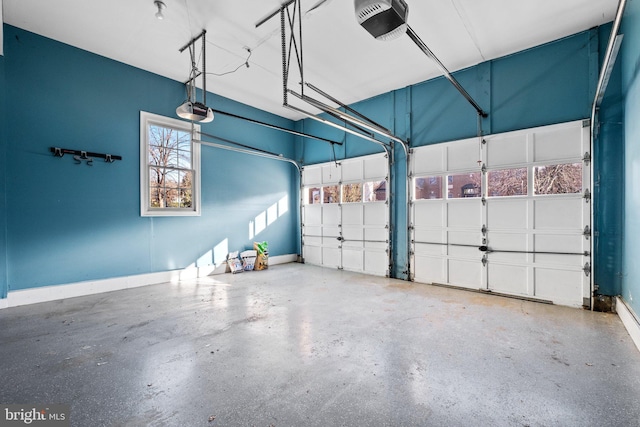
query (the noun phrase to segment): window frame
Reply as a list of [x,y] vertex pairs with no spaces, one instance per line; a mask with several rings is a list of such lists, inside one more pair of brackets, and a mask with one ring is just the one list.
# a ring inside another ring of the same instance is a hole
[[[140,111],[140,215],[143,217],[162,217],[201,216],[201,148],[200,144],[193,142],[193,135],[192,131],[200,132],[200,125],[185,121],[167,117],[143,111]],[[150,198],[149,165],[148,161],[149,155],[149,126],[153,125],[170,128],[191,134],[191,169],[193,173],[192,207],[188,208],[179,208],[171,207],[159,208],[151,207],[150,202]]]

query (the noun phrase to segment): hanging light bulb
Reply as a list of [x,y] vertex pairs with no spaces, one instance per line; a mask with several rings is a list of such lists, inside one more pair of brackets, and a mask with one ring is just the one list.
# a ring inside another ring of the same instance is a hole
[[157,19],[162,20],[164,19],[164,16],[162,12],[166,7],[165,3],[159,0],[155,0],[154,3],[158,10],[155,16]]

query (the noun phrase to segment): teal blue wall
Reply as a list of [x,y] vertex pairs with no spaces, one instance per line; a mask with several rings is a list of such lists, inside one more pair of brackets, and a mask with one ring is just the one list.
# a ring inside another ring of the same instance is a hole
[[5,196],[6,148],[7,144],[6,135],[6,94],[5,71],[5,65],[4,56],[0,55],[0,298],[6,298],[8,289],[7,280],[6,249],[6,213]]
[[[7,132],[1,148],[6,150],[6,205],[1,211],[7,222],[6,257],[0,251],[0,267],[6,258],[8,291],[13,290],[185,268],[193,264],[202,265],[221,261],[212,259],[212,249],[226,241],[230,250],[241,250],[251,246],[249,222],[284,197],[289,196],[288,210],[254,239],[269,242],[271,256],[297,253],[297,192],[297,174],[293,165],[202,146],[202,217],[141,217],[139,205],[139,114],[141,110],[171,117],[175,117],[175,107],[184,101],[185,92],[182,84],[37,35],[5,24],[5,58],[0,64],[0,79],[9,110],[1,115]],[[211,123],[202,125],[202,131],[290,157],[294,155],[294,139],[287,134],[219,115]],[[209,93],[207,103],[218,109],[291,128],[294,122]],[[52,146],[122,155],[124,160],[109,164],[96,160],[93,167],[75,164],[70,156],[55,159],[48,150]],[[0,166],[4,160],[0,150]]]
[[[462,70],[453,74],[461,84],[490,116],[481,122],[483,133],[498,133],[589,118],[598,76],[601,33],[607,30],[592,29],[563,39]],[[394,130],[397,135],[409,138],[413,147],[477,136],[477,113],[446,79],[440,77],[358,103],[355,108]],[[406,173],[404,155],[398,150],[393,175],[402,178],[396,180],[393,231],[393,273],[395,277],[405,278],[407,268],[406,249],[406,190],[403,178]],[[297,154],[306,165],[330,160],[330,146],[306,139]],[[374,144],[348,135],[346,147],[338,151],[337,159],[379,151]],[[615,274],[620,271],[614,267],[604,271],[609,275],[601,277],[600,289],[609,294],[615,291]],[[619,237],[620,219],[618,219],[613,232],[606,231],[611,224],[602,222],[603,232],[608,233],[607,242]],[[312,128],[322,135],[320,126],[305,119],[300,127],[307,129]],[[601,195],[602,200],[593,200],[605,209],[612,202]],[[621,210],[613,206],[611,214],[604,217],[612,221]],[[339,139],[345,137],[332,128],[331,137]],[[611,163],[620,162],[620,153],[615,152]],[[610,137],[611,132],[606,130],[600,144]]]
[[622,290],[621,295],[629,303],[636,314],[640,314],[640,238],[640,172],[640,0],[627,0],[627,7],[621,30],[624,36],[620,54],[622,66],[622,91],[624,95],[624,122],[625,160],[624,167],[625,171],[624,190],[624,248]]
[[[606,295],[619,295],[621,291],[622,269],[623,223],[623,188],[621,184],[624,180],[624,150],[622,118],[622,103],[621,68],[619,59],[614,67],[597,117],[598,129],[594,146],[594,212],[595,248],[595,282],[599,288],[599,292]],[[599,29],[599,54],[601,61],[604,59],[612,25],[608,24]]]

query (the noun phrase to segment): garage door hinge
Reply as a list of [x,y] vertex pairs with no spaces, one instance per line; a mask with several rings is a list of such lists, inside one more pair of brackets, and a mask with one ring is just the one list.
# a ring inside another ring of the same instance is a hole
[[591,193],[589,189],[586,189],[584,193],[583,197],[587,203],[588,202],[591,200]]
[[584,273],[588,278],[591,272],[591,267],[590,263],[586,262],[583,268]]
[[483,162],[481,169],[481,170],[484,175],[487,171],[487,168],[485,164]]
[[585,152],[585,153],[582,160],[588,165],[591,161],[591,154],[589,152]]
[[484,196],[483,194],[481,201],[482,201],[482,205],[484,206],[486,205],[486,201],[487,201],[485,197]]
[[591,230],[589,226],[587,224],[584,229],[583,234],[587,240],[588,239],[589,239],[591,235]]
[[591,120],[590,119],[586,119],[582,121],[582,126],[583,128],[588,127],[590,126],[591,122]]
[[483,225],[481,229],[482,234],[485,235],[486,235],[487,231],[487,229],[486,225]]
[[488,262],[488,258],[486,254],[484,256],[483,254],[482,260],[481,260],[484,267],[486,267],[486,266]]

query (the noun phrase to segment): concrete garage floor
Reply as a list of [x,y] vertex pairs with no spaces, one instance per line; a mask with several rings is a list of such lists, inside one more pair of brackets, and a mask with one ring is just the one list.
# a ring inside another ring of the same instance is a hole
[[640,426],[640,355],[616,315],[579,310],[290,263],[259,272],[219,276],[177,284],[163,284],[0,311],[0,403],[71,403],[72,426],[573,426]]

